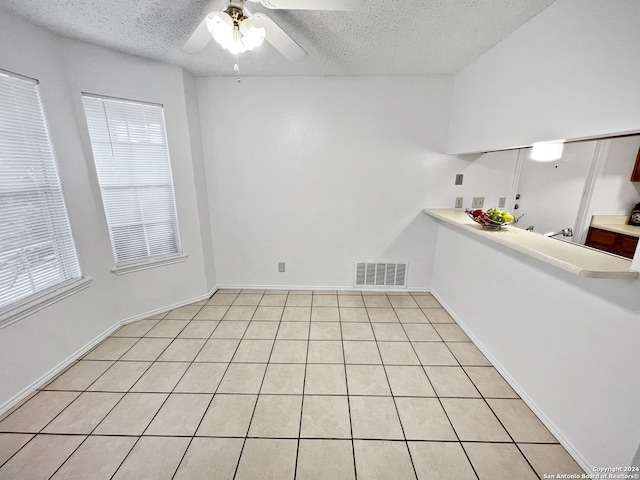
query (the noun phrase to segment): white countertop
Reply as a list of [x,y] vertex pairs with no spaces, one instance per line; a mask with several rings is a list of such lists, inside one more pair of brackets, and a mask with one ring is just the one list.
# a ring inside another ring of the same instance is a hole
[[612,215],[594,215],[589,226],[596,228],[635,237],[640,238],[640,226],[632,226],[627,224],[628,216]]
[[423,213],[475,235],[488,239],[506,247],[542,261],[579,276],[598,278],[636,279],[640,277],[639,272],[631,270],[631,260],[626,259],[603,252],[547,237],[515,227],[508,226],[498,230],[490,230],[484,229],[476,223],[461,209],[424,209]]

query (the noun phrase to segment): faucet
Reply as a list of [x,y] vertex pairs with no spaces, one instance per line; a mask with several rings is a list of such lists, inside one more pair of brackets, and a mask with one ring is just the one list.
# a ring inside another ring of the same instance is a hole
[[570,228],[565,228],[560,231],[556,232],[549,232],[544,234],[545,237],[553,237],[561,235],[565,237],[568,237],[573,236],[573,230]]

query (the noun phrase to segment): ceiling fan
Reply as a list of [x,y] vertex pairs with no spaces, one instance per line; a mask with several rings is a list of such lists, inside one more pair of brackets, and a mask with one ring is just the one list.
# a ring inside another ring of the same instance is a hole
[[353,11],[363,9],[366,0],[228,0],[226,9],[219,11],[212,8],[221,4],[220,0],[212,3],[207,14],[184,45],[183,51],[191,54],[200,52],[214,39],[233,54],[238,54],[256,47],[262,44],[265,39],[291,61],[299,61],[307,57],[307,52],[268,16],[260,12],[252,13],[245,7],[245,1],[258,3],[270,9],[281,9],[339,11]]

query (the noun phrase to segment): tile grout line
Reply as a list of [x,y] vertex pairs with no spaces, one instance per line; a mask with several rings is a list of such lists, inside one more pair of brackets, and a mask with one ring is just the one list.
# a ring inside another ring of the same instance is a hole
[[[16,451],[11,455],[2,463],[0,465],[0,470],[14,457],[23,449],[28,445],[36,438],[38,434],[31,434],[32,436],[29,440]],[[4,433],[8,433],[6,432],[1,432]]]
[[[397,419],[401,429],[404,440],[404,444],[408,454],[414,474],[416,480],[418,479],[418,476],[411,451],[409,447],[407,438],[402,420],[400,416],[395,396],[392,389],[388,376],[385,362],[381,353],[376,333],[372,325],[372,328],[376,344],[376,347],[380,356],[381,361],[391,396],[395,411]],[[395,308],[392,308],[396,317]],[[384,297],[391,303],[388,297]],[[414,353],[418,359],[417,355],[414,350]]]
[[[504,442],[508,444],[513,444],[531,468],[535,475],[540,478],[528,459],[515,440],[512,435],[505,426],[487,400],[486,396],[481,392],[475,383],[471,378],[469,374],[465,368],[460,363],[460,367],[465,374],[468,379],[471,383],[476,389],[476,391],[480,394],[481,398],[485,403],[493,414],[496,419],[511,439],[511,442]],[[462,447],[465,454],[469,460],[469,462],[475,470],[471,461],[468,456],[466,450],[462,444],[462,441],[460,441]],[[502,399],[502,398],[492,397],[488,397],[491,399]],[[492,365],[485,368],[496,368]],[[469,342],[463,342],[466,343],[474,343],[471,341]],[[438,335],[442,338],[442,337],[438,331]],[[510,400],[510,398],[505,398],[503,399]],[[520,399],[519,397],[516,399],[512,399],[515,400]],[[448,346],[446,347],[451,351]],[[456,398],[455,396],[450,398]],[[458,323],[453,323],[456,325]],[[445,345],[447,343],[445,340]],[[445,412],[446,415],[446,409]]]
[[[168,400],[177,385],[184,376],[189,367],[187,367],[179,378],[158,409],[147,424],[147,425],[124,457],[112,474],[111,479],[113,479],[129,457],[131,453],[144,437],[144,433],[149,427]],[[131,390],[154,364],[159,363],[158,359],[164,354],[172,343],[180,335],[193,319],[206,305],[206,303],[200,306],[198,310],[182,329],[176,333],[172,340],[158,355],[155,360],[153,360],[147,370],[130,386],[128,390],[112,409],[111,408],[110,414],[128,393],[142,393],[140,392],[131,392]],[[168,320],[172,320],[165,317],[172,311],[169,311],[160,321],[167,319]],[[94,431],[106,417],[106,415],[102,420],[92,431]],[[163,394],[167,392],[148,392],[151,393]],[[143,336],[143,338],[155,338],[153,337],[149,337]],[[190,362],[191,365],[194,362]],[[154,326],[150,331],[153,330]],[[148,331],[145,335],[149,333]]]
[[[192,364],[197,363],[226,363],[226,367],[223,372],[212,396],[198,423],[198,425],[194,431],[190,441],[177,466],[172,478],[174,478],[178,471],[194,439],[197,435],[197,433],[212,403],[218,392],[219,387],[231,365],[231,361],[239,349],[240,341],[238,343],[228,362],[195,362],[197,356],[201,353],[208,341],[212,339],[214,332],[218,329],[224,318],[237,298],[240,293],[237,293],[230,305],[215,305],[218,306],[227,306],[227,308],[214,328],[199,352],[194,358]],[[216,295],[214,294],[211,298]]]
[[296,452],[296,458],[294,468],[294,473],[293,478],[296,480],[297,474],[299,457],[301,438],[301,433],[302,423],[304,411],[304,406],[306,382],[306,377],[309,354],[310,344],[311,325],[311,321],[313,314],[313,302],[314,294],[312,293],[309,321],[306,344],[307,345],[305,361],[304,366],[304,370],[302,392],[301,406],[299,424],[297,443]]
[[[76,447],[58,467],[52,474],[50,478],[54,476],[69,460],[74,453],[81,447],[104,420],[117,406],[130,391],[130,390],[139,380],[151,367],[155,362],[154,360],[147,368],[133,385],[125,392],[104,392],[107,393],[122,393],[122,396],[120,398],[109,410],[102,418],[93,428],[86,436],[84,440]],[[116,359],[115,359],[113,364],[104,372],[100,375],[88,386],[73,400],[66,408],[61,411],[59,415],[66,410],[81,396],[89,391],[87,389],[106,373],[106,371],[110,370],[117,361],[121,358],[139,342],[143,337],[141,337],[135,342],[124,352]],[[129,455],[135,446],[140,441],[141,435],[135,443],[134,443],[125,456],[123,460],[118,467],[114,472],[113,477],[119,469],[124,461]],[[145,333],[147,333],[151,330],[167,316],[165,315],[161,320],[160,318],[157,324],[148,331]],[[172,342],[171,341],[163,351],[164,352],[169,346]],[[95,347],[96,349],[104,343],[102,341],[101,344]],[[55,420],[56,417],[50,421],[48,425]],[[111,336],[107,338],[122,338],[120,337],[113,337]],[[96,350],[93,348],[92,352]],[[202,310],[200,308],[198,311]],[[87,355],[91,353],[90,351]],[[92,391],[88,393],[93,393]]]
[[[204,418],[214,399],[220,384],[231,364],[231,359],[227,362],[227,366],[222,374],[218,383],[206,408],[205,408],[198,424],[194,430],[193,434],[182,455],[179,462],[177,463],[176,468],[172,476],[172,480],[177,473],[193,441],[196,436],[197,432],[201,425]],[[207,338],[205,342],[194,357],[189,366],[185,371],[174,387],[174,392],[177,385],[178,385],[186,373],[191,367],[194,363],[201,363],[199,362],[195,362],[196,359],[200,354],[206,345],[208,341],[212,338],[214,332],[220,325],[224,317],[228,312],[231,306],[229,305],[220,319]],[[234,356],[239,347],[240,343],[239,341],[231,358]],[[203,307],[208,305],[208,301],[216,294],[214,293]],[[238,294],[235,295],[234,300],[237,298]],[[153,419],[152,419],[148,426],[152,423]],[[195,315],[192,320],[192,322],[195,318]],[[160,411],[161,407],[156,414]],[[200,309],[199,313],[203,309]],[[192,393],[198,393],[194,392],[189,392]],[[219,304],[215,306],[220,306]],[[186,328],[188,326],[188,325],[184,327]],[[227,305],[222,305],[225,306]]]
[[[340,322],[341,342],[343,357],[343,362],[345,374],[346,392],[348,410],[349,414],[350,436],[351,445],[352,449],[352,453],[354,473],[354,480],[358,478],[356,462],[355,445],[354,437],[353,432],[353,425],[351,417],[351,409],[349,393],[349,386],[347,368],[346,357],[344,345],[344,338],[342,328],[342,318],[340,308],[339,306],[338,309]],[[365,307],[365,313],[369,320],[369,316]],[[370,321],[366,324],[370,326]]]
[[[470,343],[475,346],[474,342],[455,341],[449,342],[445,341],[440,332],[434,328],[442,340],[447,349],[453,356],[464,373],[476,390],[480,395],[480,399],[487,405],[494,417],[499,423],[511,440],[511,442],[504,442],[508,444],[513,444],[525,460],[535,474],[539,478],[537,473],[517,444],[510,433],[488,403],[484,395],[479,390],[464,368],[464,366],[449,346],[449,343]],[[440,395],[436,393],[437,397],[449,422],[454,430],[467,459],[477,477],[478,475],[476,469],[467,452],[467,448],[464,448],[463,442],[460,438],[447,412],[442,403]],[[466,398],[464,397],[441,397],[444,398]],[[478,441],[478,443],[488,443],[485,441]],[[455,321],[449,324],[458,325]],[[464,365],[467,366],[475,366],[473,365]]]
[[534,474],[540,478],[533,466],[529,460],[521,449],[511,433],[506,427],[502,421],[491,406],[485,397],[483,395],[482,399],[488,407],[494,416],[512,441],[511,444],[513,444],[517,450],[522,456],[525,460],[525,461],[529,466]]
[[[442,403],[441,399],[425,369],[425,365],[421,361],[413,344],[413,342],[409,341],[410,345],[420,362],[420,366],[433,390],[438,402],[448,421],[457,439],[457,442],[464,453],[473,471],[476,478],[479,478],[475,468],[462,444],[462,442],[457,431],[454,426],[448,413]],[[442,337],[436,328],[434,327],[434,330],[438,336],[442,339]],[[433,325],[427,315],[427,319],[430,325],[433,326]],[[460,363],[454,355],[459,367],[461,367]],[[404,328],[404,324],[402,324],[403,331],[407,332]],[[442,343],[447,343],[442,340]],[[452,356],[453,352],[451,352]]]
[[[510,438],[512,442],[494,442],[496,443],[513,444],[531,468],[535,475],[540,478],[528,459],[524,454],[511,434],[500,419],[491,406],[484,395],[473,381],[466,370],[454,354],[454,356],[459,364],[466,377],[471,383],[479,394],[481,398],[488,407],[496,419]],[[454,431],[459,440],[461,446],[472,468],[475,473],[475,468],[465,449],[454,427]],[[436,331],[452,354],[453,354],[448,345],[448,343],[436,328]],[[481,440],[480,441],[466,442],[467,443],[495,443],[487,441]],[[441,401],[439,401],[452,426],[453,427],[448,414]],[[458,398],[463,399],[468,397],[443,397],[437,395],[438,399],[443,398]],[[470,339],[468,342],[462,341],[453,341],[452,343],[473,343]],[[496,368],[491,365],[486,368]],[[489,397],[492,399],[501,399],[499,398]],[[511,398],[503,398],[507,400]],[[454,320],[454,325],[457,325]]]
[[[182,395],[201,395],[210,393],[192,392],[169,392],[147,391],[125,392],[115,392],[103,390],[87,392],[90,393],[128,393],[157,394],[174,393]],[[81,435],[83,434],[40,432],[14,430],[10,431],[2,431],[0,433],[15,434],[72,435]],[[482,400],[482,397],[440,395],[439,398],[469,400]],[[268,396],[301,396],[297,393],[261,393],[261,395]],[[398,397],[405,398],[437,398],[438,395],[431,396],[419,395],[398,395]],[[346,394],[324,393],[313,393],[309,396],[329,396],[346,397]],[[504,400],[515,401],[520,399],[509,397],[484,397],[490,400]],[[218,392],[219,395],[254,395],[256,394],[239,392],[235,393],[231,392]],[[390,397],[390,395],[376,394],[355,394],[352,396],[381,397]],[[561,444],[557,441],[553,442],[544,442],[526,441],[522,443]],[[353,364],[346,364],[346,365],[363,366],[382,366],[382,364]],[[343,365],[343,363],[316,363],[310,365]],[[422,367],[419,365],[394,365],[387,366],[396,367]],[[301,363],[272,363],[275,365],[304,365]],[[194,362],[197,364],[221,364],[225,362]],[[77,390],[53,390],[50,392],[62,392],[73,393]],[[237,362],[234,364],[257,364],[257,362]],[[445,366],[441,368],[451,368],[451,366]],[[302,342],[304,340],[292,340]],[[109,435],[107,434],[95,434],[98,435]]]
[[[514,442],[510,440],[463,440],[464,443],[479,444],[512,445]],[[43,433],[38,435],[45,437],[80,437],[87,436],[87,434],[73,433]],[[191,438],[193,435],[185,434],[174,435],[158,434],[150,434],[144,436],[147,438]],[[419,443],[460,443],[460,440],[413,439],[409,441]],[[406,442],[401,438],[365,437],[355,439],[366,441],[375,441]],[[140,435],[132,434],[117,434],[113,433],[105,434],[91,434],[90,437],[115,437],[138,438]],[[254,436],[248,435],[247,438],[252,439],[283,439],[296,440],[298,436]],[[242,439],[246,436],[232,435],[197,435],[198,438],[213,438]],[[554,442],[545,442],[523,441],[518,443],[525,445],[561,446],[561,444]],[[310,436],[303,439],[316,440],[334,440],[345,441],[349,439],[341,437],[312,437]],[[1,432],[11,435],[21,433],[9,432]]]
[[[253,407],[251,417],[247,426],[247,430],[242,444],[234,472],[233,477],[235,479],[237,475],[239,467],[246,444],[247,440],[249,437],[249,433],[257,407],[260,396],[260,392],[264,383],[266,376],[270,358],[273,352],[275,345],[275,336],[273,342],[271,349],[265,368],[260,385],[257,392],[256,397],[256,401]],[[276,338],[282,321],[282,316],[281,316],[276,333]],[[261,294],[261,299],[264,298],[264,293]],[[255,310],[252,316],[252,318],[255,314]],[[233,356],[230,361],[230,365],[233,358]],[[239,342],[238,347],[239,349],[240,344]],[[256,310],[257,312],[257,305]],[[284,315],[284,308],[283,313]],[[246,328],[245,331],[246,334]],[[237,354],[237,348],[236,351]]]
[[[144,432],[147,430],[158,414],[162,408],[166,403],[175,389],[182,379],[206,344],[206,342],[212,336],[210,334],[198,351],[195,356],[193,360],[188,362],[189,365],[182,374],[172,389],[172,391],[167,394],[167,396],[156,412],[151,419],[143,431],[138,437],[138,440],[134,444],[115,471],[112,477],[116,475],[118,470],[120,469],[130,454],[131,452],[144,436]],[[166,351],[169,347],[179,336],[188,326],[202,310],[208,304],[206,303],[200,306],[201,307],[186,325],[174,336],[172,341],[162,351],[151,364],[149,368],[156,363],[161,363],[163,362],[158,360]],[[131,392],[131,388],[133,388],[144,375],[144,374],[139,377],[137,381],[132,385],[127,393],[157,393],[161,394],[166,392]],[[191,440],[185,450],[182,457],[180,462],[176,465],[176,472],[187,450],[191,443]],[[161,320],[166,319],[166,316],[171,312],[168,312]],[[217,328],[220,322],[218,320],[218,324],[214,328],[212,332]],[[153,337],[142,337],[145,338],[155,338]],[[175,471],[173,475],[175,477]]]
[[[281,323],[292,323],[299,324],[304,323],[327,324],[334,324],[341,323],[359,325],[364,325],[366,322],[331,322],[317,321],[313,322],[301,321],[284,321]],[[241,340],[237,337],[182,337],[175,340],[196,340],[200,339],[223,340]],[[472,342],[429,340],[408,340],[413,343],[436,343],[459,344],[472,344]],[[259,323],[274,324],[278,322],[271,320],[253,320],[250,322],[246,320],[227,320],[227,322],[236,322]],[[118,359],[117,362],[149,362],[149,360]],[[370,325],[397,325],[397,322],[374,322]],[[406,340],[380,340],[385,343],[406,343]],[[311,339],[314,341],[322,342],[339,341],[336,339]],[[82,362],[115,361],[111,360],[83,359]],[[374,340],[352,339],[346,341],[359,342],[373,342]],[[476,367],[492,367],[492,365],[475,365],[469,364],[461,366]],[[271,340],[271,338],[243,338],[246,340]],[[160,362],[189,362],[189,360],[182,361],[172,360],[157,360]],[[278,340],[303,340],[305,339],[287,338],[279,338]],[[423,323],[405,323],[405,325],[427,325]],[[149,337],[153,339],[169,339],[173,337]],[[224,363],[222,362],[199,362],[202,363]],[[235,362],[238,363],[255,363],[253,362]],[[458,366],[456,365],[441,365],[444,366]],[[46,390],[42,388],[40,391]]]
[[[214,398],[220,383],[231,363],[229,362],[224,372],[220,378],[220,380],[206,407],[203,411],[203,413],[179,461],[176,466],[171,478],[174,479],[188,451],[205,416]],[[172,391],[158,411],[156,413],[149,423],[140,438],[144,435],[144,433],[149,427],[166,402],[189,370],[196,362],[195,361],[211,338],[216,329],[218,328],[222,320],[220,319],[196,354],[193,356],[193,360],[189,361],[189,365],[180,378],[173,387]],[[178,339],[178,336],[188,327],[190,323],[194,321],[198,313],[200,313],[205,306],[207,306],[209,300],[213,297],[214,293],[191,320],[175,338]],[[188,392],[191,394],[201,394],[198,392]],[[226,314],[230,307],[228,307],[222,317]],[[239,343],[236,349],[239,347]]]

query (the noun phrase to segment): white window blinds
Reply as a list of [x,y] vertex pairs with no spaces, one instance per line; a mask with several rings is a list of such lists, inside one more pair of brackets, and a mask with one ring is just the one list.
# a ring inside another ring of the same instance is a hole
[[41,100],[38,81],[0,71],[0,310],[70,280],[81,278],[81,274],[64,201],[53,148]]
[[120,265],[159,256],[181,253],[181,248],[163,110],[163,106],[84,94],[83,102],[116,265]]

